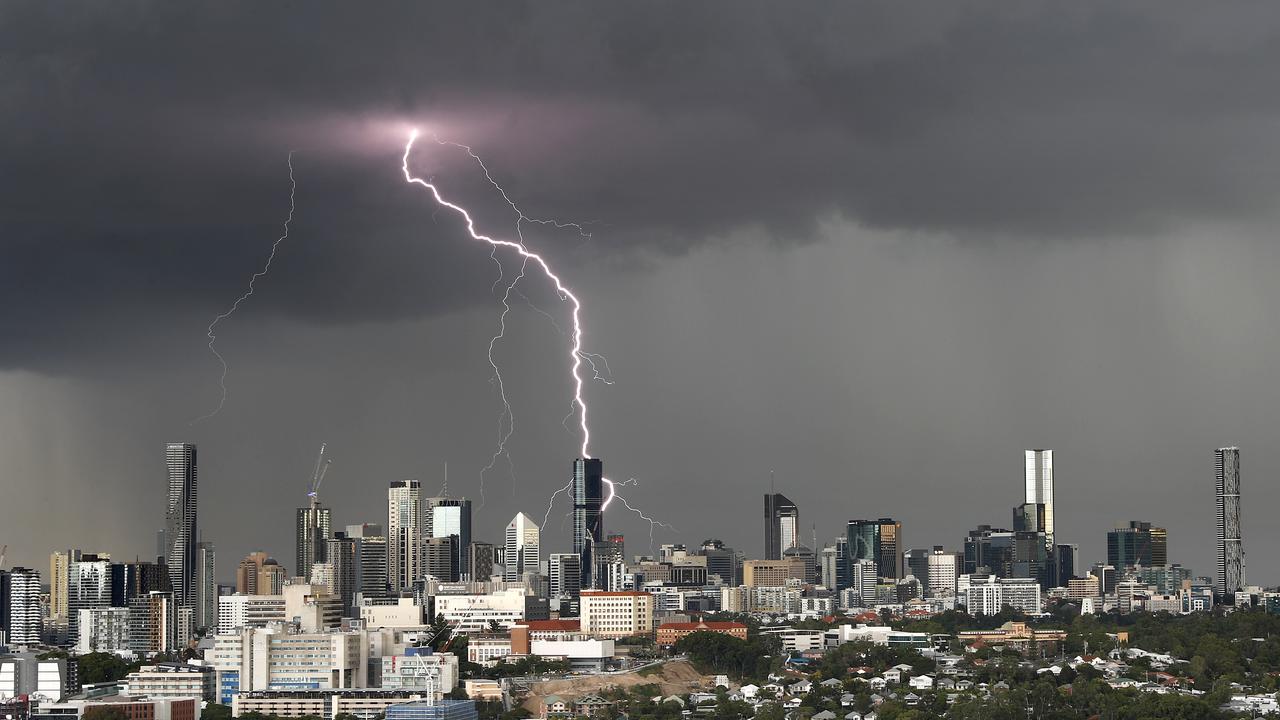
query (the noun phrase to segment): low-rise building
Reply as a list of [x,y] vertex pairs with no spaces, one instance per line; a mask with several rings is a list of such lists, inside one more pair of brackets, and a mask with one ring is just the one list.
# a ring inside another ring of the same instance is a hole
[[426,648],[408,648],[403,655],[382,656],[381,661],[381,688],[386,689],[395,689],[402,690],[411,689],[423,691],[430,689],[446,694],[456,688],[458,683],[458,659],[454,654],[445,652],[435,653]]
[[988,645],[1009,646],[1019,649],[1024,649],[1032,644],[1041,645],[1051,648],[1066,639],[1067,633],[1062,630],[1032,628],[1024,622],[1010,621],[993,630],[965,631],[958,633],[959,640],[964,643],[982,642]]
[[231,703],[233,717],[252,712],[291,718],[311,717],[335,718],[340,714],[351,714],[362,720],[374,720],[377,716],[385,714],[390,707],[416,701],[429,700],[421,692],[402,690],[344,688],[332,689],[259,690],[242,692],[234,696]]
[[734,622],[703,622],[671,623],[664,623],[657,628],[656,639],[658,645],[668,647],[673,645],[682,638],[695,632],[710,632],[728,635],[744,640],[747,638],[747,626],[743,624]]
[[215,669],[211,666],[180,663],[159,663],[144,666],[126,676],[125,685],[121,694],[125,696],[157,698],[193,698],[203,701],[215,701],[217,685]]

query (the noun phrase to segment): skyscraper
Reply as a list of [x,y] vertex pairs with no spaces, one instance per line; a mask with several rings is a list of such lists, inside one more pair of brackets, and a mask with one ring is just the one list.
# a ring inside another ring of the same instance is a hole
[[582,572],[579,565],[581,558],[575,553],[552,553],[549,557],[549,594],[551,598],[566,599],[576,599],[580,594],[581,589],[580,580]]
[[215,628],[217,624],[217,602],[218,592],[215,562],[216,554],[213,542],[197,542],[197,559],[194,613],[193,618],[195,627],[199,629]]
[[495,547],[489,543],[477,541],[473,541],[468,546],[465,579],[473,582],[486,581],[492,576],[496,559]]
[[508,525],[505,532],[504,569],[504,580],[511,582],[521,581],[526,573],[535,573],[539,570],[540,556],[540,529],[525,513],[518,513]]
[[40,575],[37,570],[21,567],[15,567],[8,571],[0,571],[0,631],[4,632],[6,642],[10,645],[34,645],[40,642],[42,627],[42,614],[40,598],[42,592]]
[[465,566],[467,549],[472,539],[472,502],[465,498],[454,498],[446,496],[426,498],[423,502],[423,527],[428,538],[451,538],[452,557],[450,562],[452,570],[449,576],[436,576],[445,581],[455,581],[459,580]]
[[771,493],[764,496],[765,537],[764,560],[780,560],[784,551],[799,543],[798,507],[781,493]]
[[1154,527],[1150,522],[1130,521],[1128,527],[1117,528],[1107,533],[1107,563],[1122,571],[1126,568],[1136,566],[1151,567],[1167,565],[1167,533],[1164,528]]
[[847,524],[847,550],[850,567],[858,560],[869,560],[875,563],[880,577],[898,579],[902,577],[904,566],[903,558],[904,546],[901,523],[890,518],[880,518],[876,520],[850,520]]
[[332,536],[331,513],[330,509],[319,504],[318,497],[312,496],[308,506],[297,508],[295,528],[295,572],[298,577],[309,578],[313,564],[326,561],[327,543]]
[[1043,527],[1038,529],[1044,531],[1050,548],[1054,544],[1055,532],[1053,466],[1053,451],[1046,449],[1025,450],[1025,503],[1034,505],[1043,504]]
[[168,498],[164,538],[167,545],[166,560],[175,605],[182,608],[194,608],[197,578],[197,561],[196,544],[198,527],[197,522],[197,449],[194,443],[169,443],[166,447],[166,458],[168,473]]
[[358,615],[354,610],[354,595],[356,591],[359,568],[358,540],[347,536],[346,532],[337,532],[327,541],[326,560],[330,567],[331,581],[328,591],[342,600],[344,617],[353,617]]
[[112,565],[108,557],[85,553],[81,555],[81,559],[70,564],[67,590],[69,641],[74,642],[79,641],[78,629],[79,611],[84,610],[99,609],[111,606],[112,600]]
[[367,598],[381,598],[389,595],[387,542],[382,525],[366,523],[346,526],[346,535],[355,542],[357,561],[355,591]]
[[393,590],[406,590],[422,575],[421,557],[423,530],[421,519],[421,507],[420,485],[417,480],[391,481],[388,494],[387,553],[388,578]]
[[592,571],[595,566],[592,555],[595,544],[604,540],[604,531],[602,505],[603,501],[603,463],[599,458],[574,459],[572,467],[573,513],[573,551],[580,556],[580,587],[593,587]]
[[1240,485],[1240,465],[1239,448],[1227,447],[1216,450],[1216,480],[1217,592],[1223,599],[1230,599],[1236,591],[1245,586],[1245,564],[1241,528]]

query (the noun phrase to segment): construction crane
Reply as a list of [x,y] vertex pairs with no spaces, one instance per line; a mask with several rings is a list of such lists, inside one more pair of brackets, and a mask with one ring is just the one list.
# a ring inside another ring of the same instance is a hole
[[314,468],[309,492],[307,494],[313,506],[318,503],[318,491],[332,460],[326,456],[326,450],[327,444],[322,443]]

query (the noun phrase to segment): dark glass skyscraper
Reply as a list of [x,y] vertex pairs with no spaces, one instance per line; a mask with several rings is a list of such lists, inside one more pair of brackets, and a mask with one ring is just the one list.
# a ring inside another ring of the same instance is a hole
[[870,560],[876,563],[878,577],[898,579],[902,577],[904,567],[903,558],[904,549],[901,531],[901,523],[890,518],[882,518],[875,520],[850,520],[847,525],[847,555],[850,568],[859,560]]
[[169,443],[166,447],[166,461],[168,473],[168,496],[165,531],[166,559],[175,605],[182,608],[194,608],[197,579],[197,449],[194,443]]
[[595,544],[604,540],[604,531],[602,505],[604,497],[603,484],[603,464],[599,458],[578,459],[573,462],[573,550],[580,558],[581,588],[593,587],[592,576],[595,565],[592,554]]
[[1136,566],[1151,567],[1167,565],[1167,533],[1164,528],[1154,527],[1149,522],[1131,521],[1127,527],[1115,529],[1107,533],[1107,563],[1122,571],[1128,567]]
[[776,492],[764,495],[764,560],[781,560],[784,551],[799,543],[798,530],[798,506],[783,495]]

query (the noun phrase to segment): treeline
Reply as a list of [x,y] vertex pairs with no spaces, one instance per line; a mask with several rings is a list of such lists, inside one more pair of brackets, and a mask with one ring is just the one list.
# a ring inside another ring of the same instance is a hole
[[704,674],[725,674],[743,682],[763,681],[773,670],[780,669],[785,659],[780,641],[771,635],[757,634],[745,640],[717,632],[701,631],[689,634],[677,641],[673,649],[678,653],[687,654],[694,667]]

